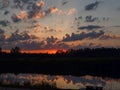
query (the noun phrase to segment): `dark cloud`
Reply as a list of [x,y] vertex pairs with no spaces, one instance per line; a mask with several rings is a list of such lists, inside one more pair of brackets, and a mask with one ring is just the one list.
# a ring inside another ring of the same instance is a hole
[[5,11],[4,14],[5,15],[9,14],[10,12],[9,11]]
[[32,8],[32,10],[37,11],[41,11],[42,10],[43,4],[41,3],[33,3]]
[[13,0],[14,4],[14,7],[17,8],[24,9],[25,4],[27,4],[27,3],[31,1],[29,0]]
[[66,5],[68,2],[69,1],[63,0],[62,3],[62,5]]
[[91,15],[87,15],[87,16],[84,17],[84,16],[75,17],[74,22],[77,26],[79,26],[81,21],[84,21],[86,23],[91,23],[98,22],[96,23],[103,22],[107,22],[111,19],[108,17],[96,17]]
[[29,4],[28,9],[29,10],[28,13],[28,18],[36,18],[36,17],[40,18],[41,17],[43,12],[42,9],[44,6],[44,1],[40,1],[42,2],[37,2],[31,3]]
[[26,40],[24,41],[28,40],[37,39],[39,38],[33,35],[30,35],[26,32],[25,31],[21,33],[19,33],[19,30],[16,30],[15,32],[11,34],[11,35],[7,40],[8,42],[19,41],[23,41]]
[[85,22],[94,22],[99,20],[98,17],[94,17],[91,15],[85,17]]
[[[49,49],[59,49],[57,48],[62,49],[68,49],[69,47],[70,46],[58,40],[58,38],[51,36],[52,37],[48,37],[41,41],[36,41],[32,40],[22,41],[23,42],[15,41],[18,43],[15,43],[23,49],[26,50],[38,50],[39,49],[43,50],[46,49],[44,50]],[[9,48],[12,43],[11,41],[9,44]]]
[[58,32],[54,29],[49,27],[50,26],[45,26],[43,31],[41,31],[42,33],[51,32]]
[[103,17],[103,21],[109,21],[111,19],[108,17]]
[[45,14],[46,16],[57,11],[58,10],[57,7],[53,6],[55,7],[52,7],[45,11]]
[[94,25],[90,25],[86,26],[82,26],[77,29],[84,30],[89,30],[102,29],[103,27],[104,26]]
[[37,50],[43,48],[43,46],[46,44],[42,41],[40,42],[32,41],[27,41],[23,42],[19,42],[17,43],[22,49],[27,50]]
[[0,25],[5,27],[9,25],[11,23],[7,20],[2,20],[1,22],[0,20]]
[[100,3],[101,2],[97,1],[92,3],[91,3],[85,6],[85,10],[87,11],[96,10],[98,6]]
[[4,30],[0,28],[0,34],[4,34]]
[[3,9],[9,6],[9,0],[1,0],[0,3],[0,9]]
[[3,29],[0,28],[0,41],[5,41],[5,37],[4,33],[5,33]]
[[50,37],[49,37],[44,40],[46,43],[44,46],[45,46],[44,49],[59,49],[57,48],[62,49],[68,49],[69,47],[70,46],[66,44],[59,40],[58,38],[52,36]]
[[28,12],[28,18],[39,18],[47,16],[50,14],[54,13],[55,12],[59,10],[54,6],[49,8],[45,10],[43,10],[44,5],[44,1],[40,1],[42,2],[37,2],[32,4],[31,7],[33,8],[29,8],[30,10]]
[[104,31],[100,30],[99,32],[94,32],[96,31],[89,32],[87,33],[83,32],[79,34],[72,33],[71,35],[67,34],[66,35],[63,39],[64,42],[75,41],[79,40],[83,40],[87,38],[94,39],[95,39],[101,36],[102,35],[104,35]]
[[49,43],[55,43],[58,39],[53,36],[46,38],[46,42]]
[[13,22],[16,22],[14,23],[21,21],[21,19],[16,16],[18,15],[14,14],[13,14],[11,18]]

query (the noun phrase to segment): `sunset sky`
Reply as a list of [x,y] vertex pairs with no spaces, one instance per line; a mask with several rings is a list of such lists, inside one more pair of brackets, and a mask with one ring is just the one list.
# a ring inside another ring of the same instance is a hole
[[107,47],[113,47],[120,48],[120,0],[0,0],[0,46],[5,50],[9,50],[13,47],[15,46],[19,46],[22,50],[49,50],[68,49],[72,48],[74,49],[83,48],[90,47],[88,48]]

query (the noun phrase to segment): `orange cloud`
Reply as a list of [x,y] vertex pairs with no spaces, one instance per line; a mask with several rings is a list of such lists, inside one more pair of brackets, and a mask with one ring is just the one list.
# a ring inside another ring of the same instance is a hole
[[71,15],[77,11],[75,8],[73,8],[69,10],[67,14],[70,15]]
[[18,20],[19,19],[23,19],[27,17],[27,12],[25,11],[21,11],[21,13],[17,15]]
[[44,1],[39,1],[41,2],[36,2],[36,6],[40,7],[44,7],[45,4]]
[[42,17],[42,14],[40,12],[36,12],[33,17],[34,18],[38,19]]
[[54,13],[58,11],[58,8],[54,7],[53,7],[50,9],[52,14],[53,13]]

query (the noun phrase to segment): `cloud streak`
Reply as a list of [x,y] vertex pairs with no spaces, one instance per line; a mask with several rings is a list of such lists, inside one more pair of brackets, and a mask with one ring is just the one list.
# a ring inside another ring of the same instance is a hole
[[85,11],[88,11],[95,10],[99,7],[97,6],[101,3],[98,1],[91,3],[85,6]]
[[95,25],[89,25],[87,26],[82,26],[77,28],[80,30],[94,30],[103,29],[104,27],[103,26]]
[[66,35],[63,39],[64,42],[68,42],[72,41],[83,40],[88,38],[91,39],[95,39],[103,35],[104,35],[105,32],[101,30],[102,31],[96,32],[95,31],[84,33],[86,32],[83,32],[79,34],[72,33],[71,35],[67,34]]

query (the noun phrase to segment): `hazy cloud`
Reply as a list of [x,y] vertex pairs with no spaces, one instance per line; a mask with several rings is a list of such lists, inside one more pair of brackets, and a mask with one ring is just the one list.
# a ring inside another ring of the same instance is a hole
[[93,42],[89,43],[88,42],[86,43],[80,43],[79,45],[75,46],[74,45],[74,49],[87,48],[98,48],[102,47],[102,44],[96,43],[91,43]]
[[87,25],[89,26],[84,26],[78,27],[78,29],[83,30],[89,30],[102,29],[103,27],[104,26],[94,25]]
[[100,4],[100,1],[96,1],[96,2],[91,3],[85,6],[85,10],[87,11],[96,10],[97,9],[99,4]]
[[120,25],[115,25],[117,26],[112,26],[110,27],[115,27],[120,28]]
[[101,36],[102,35],[104,35],[104,31],[100,30],[102,31],[96,32],[95,31],[89,32],[85,33],[87,32],[83,32],[79,34],[72,33],[71,35],[67,34],[66,35],[63,39],[64,42],[75,41],[79,40],[83,40],[87,38],[91,39],[95,39]]
[[101,36],[100,35],[99,39],[102,40],[115,39],[116,39],[120,40],[120,35],[116,36],[118,35],[116,35],[105,34]]
[[75,8],[73,8],[68,11],[68,15],[71,15],[77,11]]

